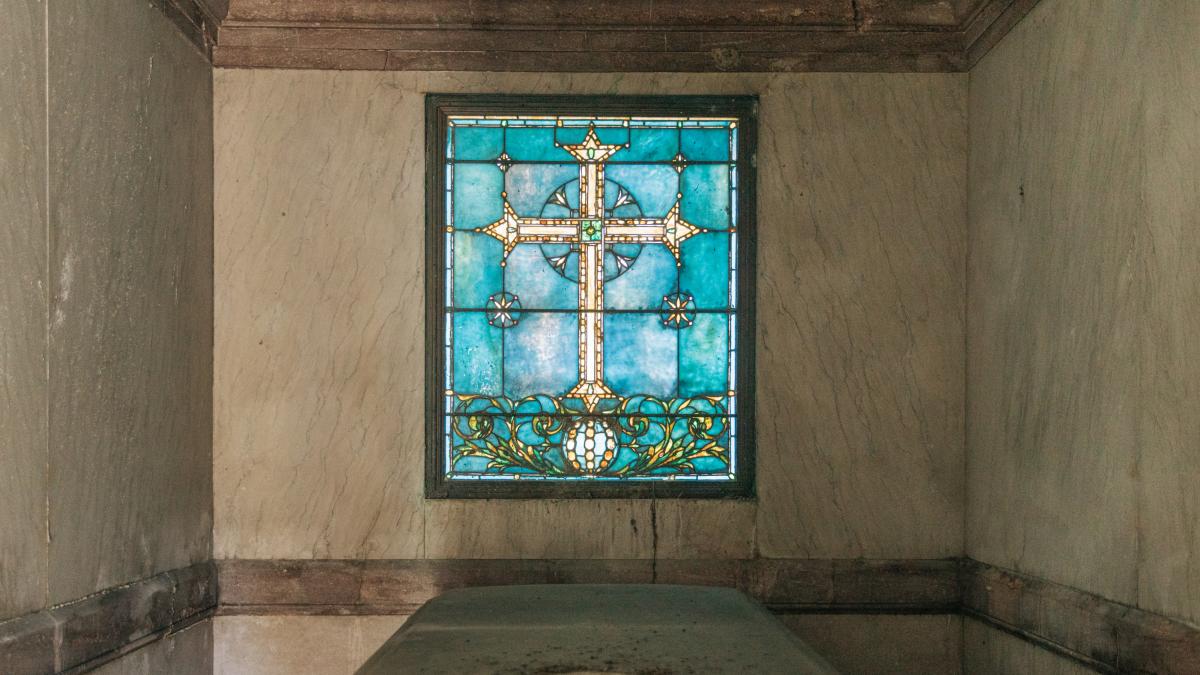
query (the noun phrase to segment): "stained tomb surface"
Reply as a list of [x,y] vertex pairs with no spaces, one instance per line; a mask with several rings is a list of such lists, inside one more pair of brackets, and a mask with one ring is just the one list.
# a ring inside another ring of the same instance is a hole
[[450,591],[428,602],[358,671],[359,675],[380,675],[410,672],[433,673],[652,673],[659,675],[700,673],[831,674],[837,671],[760,605],[735,589],[663,585],[536,585],[475,588]]

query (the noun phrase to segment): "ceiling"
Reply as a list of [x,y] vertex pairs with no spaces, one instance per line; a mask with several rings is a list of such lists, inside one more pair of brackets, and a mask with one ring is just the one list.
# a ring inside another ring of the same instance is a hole
[[1034,5],[1038,0],[582,0],[192,0],[203,4],[216,25],[212,59],[217,66],[398,70],[456,70],[573,72],[596,71],[884,71],[966,71]]

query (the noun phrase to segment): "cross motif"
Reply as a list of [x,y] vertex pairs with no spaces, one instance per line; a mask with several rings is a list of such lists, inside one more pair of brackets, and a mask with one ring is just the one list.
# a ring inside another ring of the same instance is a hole
[[604,206],[605,164],[612,155],[628,146],[620,144],[602,144],[592,124],[581,144],[560,145],[579,162],[579,218],[531,218],[517,216],[503,192],[503,217],[488,226],[475,229],[502,241],[504,248],[504,259],[520,243],[565,243],[579,247],[578,318],[579,348],[579,381],[565,396],[581,399],[591,412],[602,399],[618,398],[605,382],[603,373],[604,301],[604,254],[606,247],[619,243],[660,244],[666,246],[680,265],[680,245],[684,240],[703,230],[680,218],[680,196],[664,218],[608,218]]

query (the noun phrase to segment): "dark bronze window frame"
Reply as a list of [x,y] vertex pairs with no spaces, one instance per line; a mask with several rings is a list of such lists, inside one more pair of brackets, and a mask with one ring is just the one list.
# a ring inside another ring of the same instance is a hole
[[[666,96],[427,94],[426,99],[426,346],[425,497],[440,499],[513,498],[687,498],[752,499],[755,495],[755,389],[756,165],[758,100],[756,96]],[[443,456],[444,378],[443,272],[445,267],[444,232],[444,154],[448,118],[453,115],[519,114],[725,116],[738,118],[738,236],[737,359],[737,475],[733,481],[634,481],[448,480]]]

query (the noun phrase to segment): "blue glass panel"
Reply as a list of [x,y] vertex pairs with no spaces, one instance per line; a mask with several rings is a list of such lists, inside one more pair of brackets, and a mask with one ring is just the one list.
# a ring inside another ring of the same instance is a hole
[[[726,474],[729,470],[728,464],[724,461],[716,457],[703,457],[697,459],[692,462],[697,473],[704,474]],[[729,438],[725,436],[716,441],[728,449]]]
[[453,187],[453,209],[454,227],[461,229],[472,229],[485,226],[499,219],[503,212],[501,193],[504,189],[503,174],[498,167],[488,164],[458,164],[454,166]]
[[[678,174],[670,165],[652,164],[613,165],[606,166],[606,174],[609,179],[620,184],[631,193],[638,203],[645,217],[664,217],[675,204],[679,190]],[[612,191],[606,189],[606,199]]]
[[[581,143],[587,136],[589,120],[567,120],[562,127],[557,128],[556,137],[559,143],[565,145]],[[599,119],[596,123],[596,134],[602,144],[625,145],[629,140],[629,129],[621,125],[606,124]]]
[[662,302],[663,296],[674,291],[676,287],[678,270],[674,257],[666,247],[660,244],[649,244],[641,246],[629,245],[631,251],[637,251],[637,256],[624,273],[605,284],[605,307],[611,309],[657,309]]
[[501,330],[489,325],[483,312],[466,312],[454,314],[452,336],[454,357],[452,387],[456,392],[496,395],[501,394]]
[[548,217],[567,217],[569,213],[544,211],[555,192],[566,183],[572,183],[573,187],[564,190],[573,207],[577,209],[579,165],[571,162],[570,164],[515,164],[510,167],[505,177],[505,182],[508,199],[514,210],[519,216],[532,217],[544,215]]
[[517,326],[506,330],[504,347],[505,395],[516,398],[538,394],[558,395],[564,393],[578,382],[578,349],[577,316],[573,313],[546,313],[526,312]]
[[683,129],[681,141],[683,154],[689,161],[727,161],[729,157],[729,132],[724,129],[712,129],[698,128],[696,129]]
[[[454,464],[453,471],[457,473],[480,473],[488,471],[489,459],[485,457],[468,456],[458,458]],[[461,444],[463,439],[455,433],[455,445]]]
[[699,309],[722,309],[729,307],[729,279],[730,273],[729,242],[730,234],[723,232],[713,232],[694,235],[681,245],[680,290],[692,295]]
[[573,157],[568,152],[554,145],[555,133],[555,128],[511,128],[507,129],[506,144],[506,152],[515,161],[529,160],[534,161],[573,161]]
[[681,212],[684,219],[697,226],[709,229],[728,229],[730,225],[730,202],[729,169],[728,165],[691,165],[684,169],[681,178],[682,205]]
[[503,150],[503,130],[499,128],[475,127],[459,127],[454,129],[454,158],[461,160],[486,160],[498,158]]
[[622,161],[669,161],[675,157],[678,152],[679,133],[674,129],[631,129],[630,134],[630,147],[613,158]]
[[501,260],[503,248],[499,240],[485,234],[472,232],[456,231],[454,235],[453,271],[454,281],[454,303],[457,308],[484,308],[489,296],[502,290],[502,269],[499,264]]
[[609,384],[617,393],[624,395],[645,394],[662,397],[673,396],[676,388],[677,364],[677,343],[675,331],[662,326],[656,313],[650,314],[608,314],[605,319],[605,374]]
[[680,396],[723,395],[729,388],[727,381],[728,369],[728,317],[723,314],[698,314],[692,327],[680,330]]
[[506,287],[509,292],[515,294],[525,310],[552,309],[574,310],[578,305],[578,296],[576,283],[557,273],[546,258],[542,246],[534,244],[523,244],[516,247],[509,256],[505,273]]

